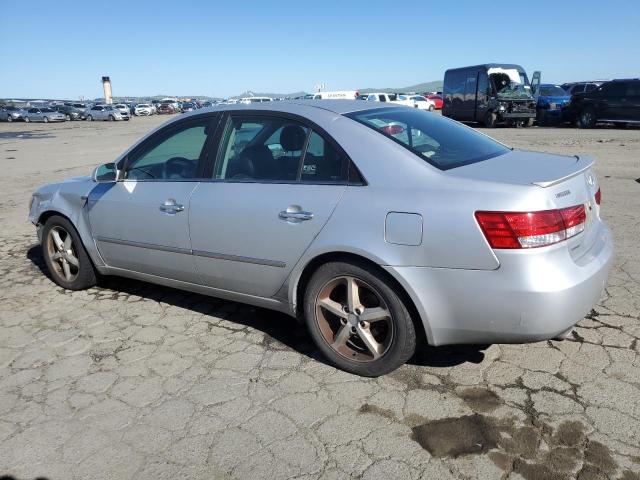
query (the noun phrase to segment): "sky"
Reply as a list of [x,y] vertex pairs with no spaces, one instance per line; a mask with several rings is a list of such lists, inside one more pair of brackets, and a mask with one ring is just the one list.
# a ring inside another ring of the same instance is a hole
[[613,78],[640,77],[640,0],[599,0],[425,1],[289,1],[123,0],[100,1],[0,0],[0,98],[94,98],[102,96],[101,75],[110,75],[114,96],[181,95],[233,96],[248,90],[263,93],[311,92],[317,84],[323,83],[326,90],[350,90],[373,87],[401,87],[442,79],[445,69],[482,63],[499,62],[520,64],[530,73],[541,69],[544,83]]

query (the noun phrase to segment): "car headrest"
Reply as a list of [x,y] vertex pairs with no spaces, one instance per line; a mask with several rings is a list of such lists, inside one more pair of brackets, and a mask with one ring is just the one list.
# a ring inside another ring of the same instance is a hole
[[280,135],[280,143],[284,151],[288,152],[299,151],[303,149],[304,143],[306,136],[305,130],[300,125],[289,125],[284,127]]

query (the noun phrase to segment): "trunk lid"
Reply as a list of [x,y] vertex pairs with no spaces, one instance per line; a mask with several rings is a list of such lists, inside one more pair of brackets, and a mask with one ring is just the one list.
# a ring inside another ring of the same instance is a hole
[[585,228],[583,232],[567,240],[567,245],[573,258],[577,260],[588,251],[597,238],[597,228],[593,228],[599,221],[599,206],[595,201],[595,195],[599,187],[596,177],[592,170],[594,159],[588,156],[566,156],[515,150],[503,155],[481,162],[449,170],[447,174],[474,180],[529,186],[542,189],[547,197],[548,209],[560,209],[582,204],[585,208],[586,216]]

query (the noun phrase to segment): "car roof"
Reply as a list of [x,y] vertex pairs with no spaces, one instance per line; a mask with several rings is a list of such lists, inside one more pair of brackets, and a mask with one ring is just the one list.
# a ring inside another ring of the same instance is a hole
[[190,114],[191,115],[202,113],[209,111],[240,111],[247,110],[254,111],[261,110],[286,113],[313,114],[314,110],[319,109],[331,112],[337,114],[344,114],[359,111],[382,108],[404,108],[396,104],[388,105],[378,103],[374,106],[371,104],[356,100],[335,99],[333,100],[328,99],[326,100],[289,100],[249,104],[251,105],[243,104],[218,105],[204,108]]

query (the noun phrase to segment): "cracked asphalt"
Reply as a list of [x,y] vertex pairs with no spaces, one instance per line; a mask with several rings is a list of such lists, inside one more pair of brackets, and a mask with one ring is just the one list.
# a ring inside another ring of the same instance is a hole
[[115,277],[83,293],[63,291],[47,277],[34,229],[25,219],[31,191],[40,184],[89,173],[96,164],[109,161],[164,118],[134,118],[130,123],[0,124],[0,152],[3,168],[0,191],[0,474],[22,479],[149,479],[314,478],[413,479],[640,479],[640,130],[600,128],[586,131],[567,128],[498,129],[488,133],[514,147],[562,153],[586,153],[598,156],[596,169],[603,192],[602,215],[614,233],[617,258],[604,296],[589,316],[579,323],[571,340],[512,345],[423,348],[409,364],[384,377],[368,380],[337,371],[324,363],[303,328],[286,316],[252,307]]

